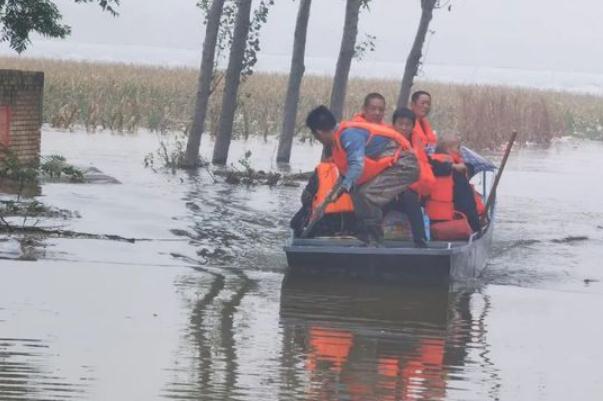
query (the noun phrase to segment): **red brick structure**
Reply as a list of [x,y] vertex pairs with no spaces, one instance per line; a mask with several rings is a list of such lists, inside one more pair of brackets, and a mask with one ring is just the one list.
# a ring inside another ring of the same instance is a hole
[[43,72],[35,72],[0,69],[0,147],[6,147],[18,157],[21,162],[28,163],[35,163],[39,162],[42,115],[42,107],[44,76]]

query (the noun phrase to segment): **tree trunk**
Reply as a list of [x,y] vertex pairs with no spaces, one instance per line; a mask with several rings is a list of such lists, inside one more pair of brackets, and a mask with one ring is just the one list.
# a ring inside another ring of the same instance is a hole
[[225,0],[213,0],[207,16],[207,23],[202,55],[196,100],[195,105],[192,127],[188,138],[184,163],[185,167],[195,167],[198,162],[199,149],[202,136],[204,129],[211,89],[216,47],[219,28]]
[[216,140],[214,147],[212,162],[216,164],[226,164],[232,134],[233,122],[237,104],[237,97],[241,74],[243,66],[244,57],[250,25],[251,4],[253,0],[237,0],[237,13],[233,35],[233,39],[230,51],[228,65],[225,76],[225,84],[222,102],[221,112]]
[[434,8],[437,0],[421,0],[422,13],[420,21],[413,45],[407,59],[397,104],[398,107],[407,107],[411,89],[413,85],[414,78],[417,74],[422,55],[422,51],[426,36],[433,13]]
[[330,103],[330,108],[337,120],[341,119],[343,112],[348,79],[352,60],[354,56],[358,27],[359,14],[362,0],[347,0],[346,5],[346,10],[345,19],[340,51],[337,64],[332,89]]
[[283,123],[277,153],[277,162],[289,163],[296,122],[301,83],[305,70],[304,61],[308,22],[310,13],[311,0],[300,0],[294,36],[293,52],[287,91],[285,99]]

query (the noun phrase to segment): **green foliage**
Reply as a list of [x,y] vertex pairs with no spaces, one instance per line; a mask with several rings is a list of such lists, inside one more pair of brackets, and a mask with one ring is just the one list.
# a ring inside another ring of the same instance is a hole
[[252,152],[248,149],[244,154],[238,161],[239,164],[244,168],[247,173],[253,173],[254,171],[251,164],[251,160]]
[[375,42],[377,36],[366,33],[364,37],[361,41],[356,44],[354,51],[354,56],[357,60],[361,60],[365,57],[367,53],[375,51],[376,46]]
[[58,179],[64,176],[71,182],[77,182],[79,183],[84,182],[84,175],[81,170],[67,163],[65,158],[60,155],[50,155],[42,158],[42,162],[40,166],[40,173],[52,179]]
[[[29,36],[32,31],[48,37],[55,38],[63,38],[69,35],[71,31],[70,27],[61,23],[62,16],[58,8],[54,2],[49,0],[0,0],[0,43],[7,41],[10,47],[19,53],[25,50],[31,42]],[[117,15],[116,8],[119,4],[119,0],[73,0],[77,3],[96,3],[100,6],[102,10],[109,12],[113,15]]]
[[[270,7],[274,4],[274,0],[261,0],[254,11],[253,16],[250,22],[250,29],[248,35],[243,64],[243,69],[241,75],[245,77],[253,74],[253,68],[257,62],[257,55],[260,50],[260,42],[259,37],[261,26],[267,22]],[[224,6],[220,24],[220,29],[218,35],[216,64],[222,59],[232,43],[234,26],[237,12],[237,0],[226,0]],[[206,16],[211,5],[211,0],[199,0],[197,4],[203,11]]]
[[29,184],[36,183],[38,174],[36,166],[30,164],[26,164],[19,161],[15,153],[6,148],[0,148],[0,181],[8,180],[19,184],[20,187]]
[[[186,166],[185,159],[185,152],[187,140],[186,132],[178,135],[174,135],[166,138],[162,138],[160,141],[158,150],[152,153],[148,153],[144,158],[144,166],[155,171],[159,168],[169,169],[173,173]],[[207,166],[208,163],[199,156],[199,157],[195,165],[201,167]]]

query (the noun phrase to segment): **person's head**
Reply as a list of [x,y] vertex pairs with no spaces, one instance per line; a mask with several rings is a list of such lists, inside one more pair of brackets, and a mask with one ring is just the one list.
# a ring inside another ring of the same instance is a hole
[[457,152],[459,152],[460,148],[461,140],[458,135],[449,133],[440,137],[436,146],[435,153],[447,154],[451,154]]
[[410,138],[415,124],[416,118],[414,112],[407,108],[399,108],[394,112],[392,120],[392,124],[394,129],[398,132],[402,134],[408,139]]
[[333,141],[336,125],[337,127],[337,122],[332,112],[325,106],[321,105],[311,111],[306,118],[306,125],[311,131],[315,138],[324,145],[330,145]]
[[362,113],[364,117],[368,122],[378,124],[382,123],[383,118],[385,113],[386,103],[385,98],[380,93],[373,92],[365,96],[362,108]]
[[415,114],[416,114],[417,118],[422,118],[426,117],[429,113],[431,106],[431,95],[425,91],[421,90],[413,93],[411,97],[410,107]]

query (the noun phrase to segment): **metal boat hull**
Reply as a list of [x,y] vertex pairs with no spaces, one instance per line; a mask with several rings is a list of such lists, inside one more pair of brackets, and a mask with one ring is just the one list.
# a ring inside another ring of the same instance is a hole
[[284,247],[291,273],[308,274],[342,275],[367,279],[392,280],[408,282],[445,283],[452,281],[465,281],[478,277],[486,266],[493,233],[493,220],[481,236],[475,236],[467,242],[444,242],[436,241],[430,242],[428,248],[415,248],[411,242],[386,242],[383,247],[364,247],[355,239],[329,239],[325,238],[309,239],[293,239]]

